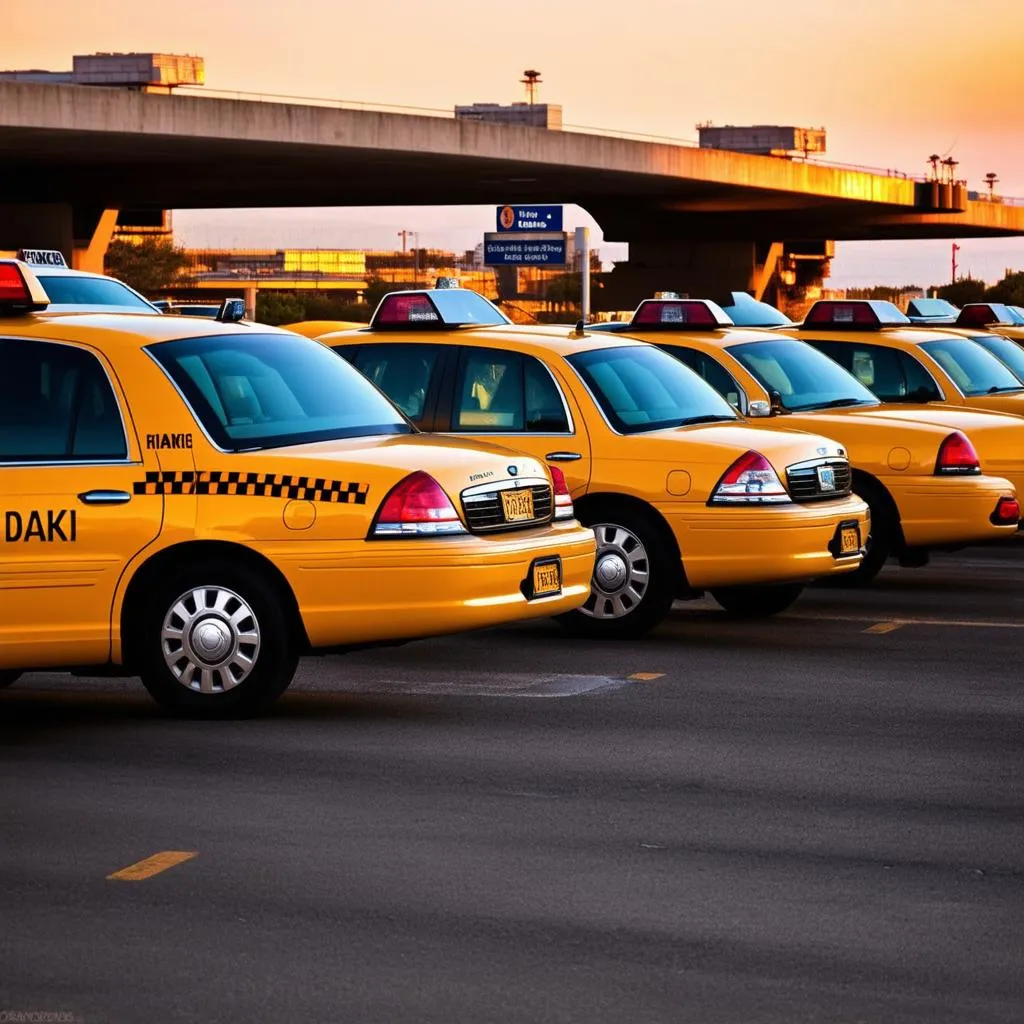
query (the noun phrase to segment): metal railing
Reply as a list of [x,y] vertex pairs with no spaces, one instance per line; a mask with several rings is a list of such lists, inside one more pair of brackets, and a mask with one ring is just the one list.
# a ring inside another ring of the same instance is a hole
[[[204,86],[183,86],[176,90],[177,94],[203,98],[226,99],[254,102],[283,103],[349,110],[422,116],[448,120],[455,120],[454,109],[378,103],[331,98],[209,89]],[[563,123],[561,131],[697,149],[701,148],[697,140],[594,126]],[[883,177],[916,182],[932,181],[927,175],[919,175],[893,168],[885,168],[827,160],[808,155],[799,155],[789,158],[793,162],[830,169],[849,171]],[[984,193],[971,191],[968,196],[971,200],[1018,207],[1024,205],[1024,197],[991,196]],[[957,185],[965,185],[966,181],[956,181]]]

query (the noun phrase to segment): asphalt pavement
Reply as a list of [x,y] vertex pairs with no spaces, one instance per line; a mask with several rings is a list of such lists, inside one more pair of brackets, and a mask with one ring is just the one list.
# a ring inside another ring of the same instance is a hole
[[1024,1019],[1024,760],[1023,745],[1024,544],[937,557],[927,569],[888,569],[863,592],[814,587],[785,615],[753,624],[729,619],[710,602],[677,605],[668,623],[639,643],[582,643],[546,622],[304,662],[294,686],[268,716],[258,721],[189,723],[163,717],[136,681],[34,674],[0,693],[0,949],[0,1020],[100,1024],[265,1021],[368,1024],[516,1022],[772,1024],[1017,1024]]

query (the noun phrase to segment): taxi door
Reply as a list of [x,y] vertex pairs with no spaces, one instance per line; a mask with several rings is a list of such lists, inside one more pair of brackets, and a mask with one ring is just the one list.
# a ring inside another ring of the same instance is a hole
[[104,664],[110,656],[112,607],[115,588],[128,562],[160,533],[164,498],[137,492],[147,469],[157,469],[155,456],[142,454],[120,391],[106,365],[90,349],[35,339],[0,339],[0,565],[0,669]]
[[436,421],[436,430],[502,445],[525,452],[563,471],[572,496],[577,499],[586,492],[591,473],[591,446],[581,412],[555,371],[532,355],[499,348],[454,345],[454,372]]

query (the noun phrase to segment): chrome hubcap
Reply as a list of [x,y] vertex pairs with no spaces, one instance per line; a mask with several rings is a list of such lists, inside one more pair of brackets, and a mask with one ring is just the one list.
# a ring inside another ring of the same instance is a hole
[[259,653],[261,641],[259,625],[252,609],[239,595],[223,587],[197,587],[180,596],[166,614],[161,631],[161,649],[167,667],[179,682],[192,691],[205,694],[223,693],[242,683],[252,672]]
[[597,553],[591,594],[581,611],[588,616],[600,619],[615,619],[624,617],[634,610],[642,601],[649,585],[649,564],[646,549],[638,537],[629,530],[619,525],[602,523],[593,526],[597,541]]

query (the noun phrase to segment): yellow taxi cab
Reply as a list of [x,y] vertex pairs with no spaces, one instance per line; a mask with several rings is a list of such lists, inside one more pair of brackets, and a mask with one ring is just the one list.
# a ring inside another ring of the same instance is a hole
[[735,327],[717,304],[706,300],[665,299],[643,301],[628,323],[594,325],[594,330],[650,341],[689,365],[747,417],[764,417],[763,424],[783,430],[813,430],[836,438],[846,448],[853,470],[852,488],[871,506],[871,543],[861,568],[845,580],[860,583],[874,578],[891,555],[907,566],[925,565],[929,549],[950,548],[1012,537],[1016,532],[1020,513],[1016,488],[1024,488],[1024,433],[1017,418],[938,406],[886,407],[857,379],[815,348],[786,335],[787,328],[769,331]]
[[367,326],[365,323],[353,321],[325,320],[303,321],[282,325],[282,329],[288,330],[311,339],[315,339],[327,333],[359,328]]
[[273,328],[162,315],[48,311],[46,294],[27,265],[9,259],[0,263],[0,680],[9,684],[19,671],[98,668],[138,675],[155,699],[174,712],[207,716],[250,713],[268,705],[290,684],[299,655],[465,630],[571,611],[587,600],[595,553],[595,535],[575,521],[570,499],[556,495],[544,461],[491,444],[424,436],[362,376],[315,342]]
[[368,329],[326,335],[319,340],[351,361],[425,431],[509,444],[551,465],[557,488],[574,500],[578,517],[597,533],[598,549],[590,600],[560,621],[573,632],[596,637],[635,637],[661,621],[676,597],[696,597],[707,590],[725,609],[740,615],[771,615],[789,606],[810,579],[857,570],[868,529],[865,504],[849,494],[850,469],[843,447],[829,438],[750,426],[696,375],[657,349],[627,339],[613,343],[562,328],[528,328],[513,326],[492,303],[474,292],[457,288],[389,293],[380,303]]
[[962,335],[949,326],[916,326],[893,304],[882,300],[821,300],[812,306],[801,324],[778,330],[809,343],[862,379],[877,381],[878,393],[885,402],[960,406],[1024,416],[1024,383],[1004,361],[1013,343],[1002,343],[989,332]]

